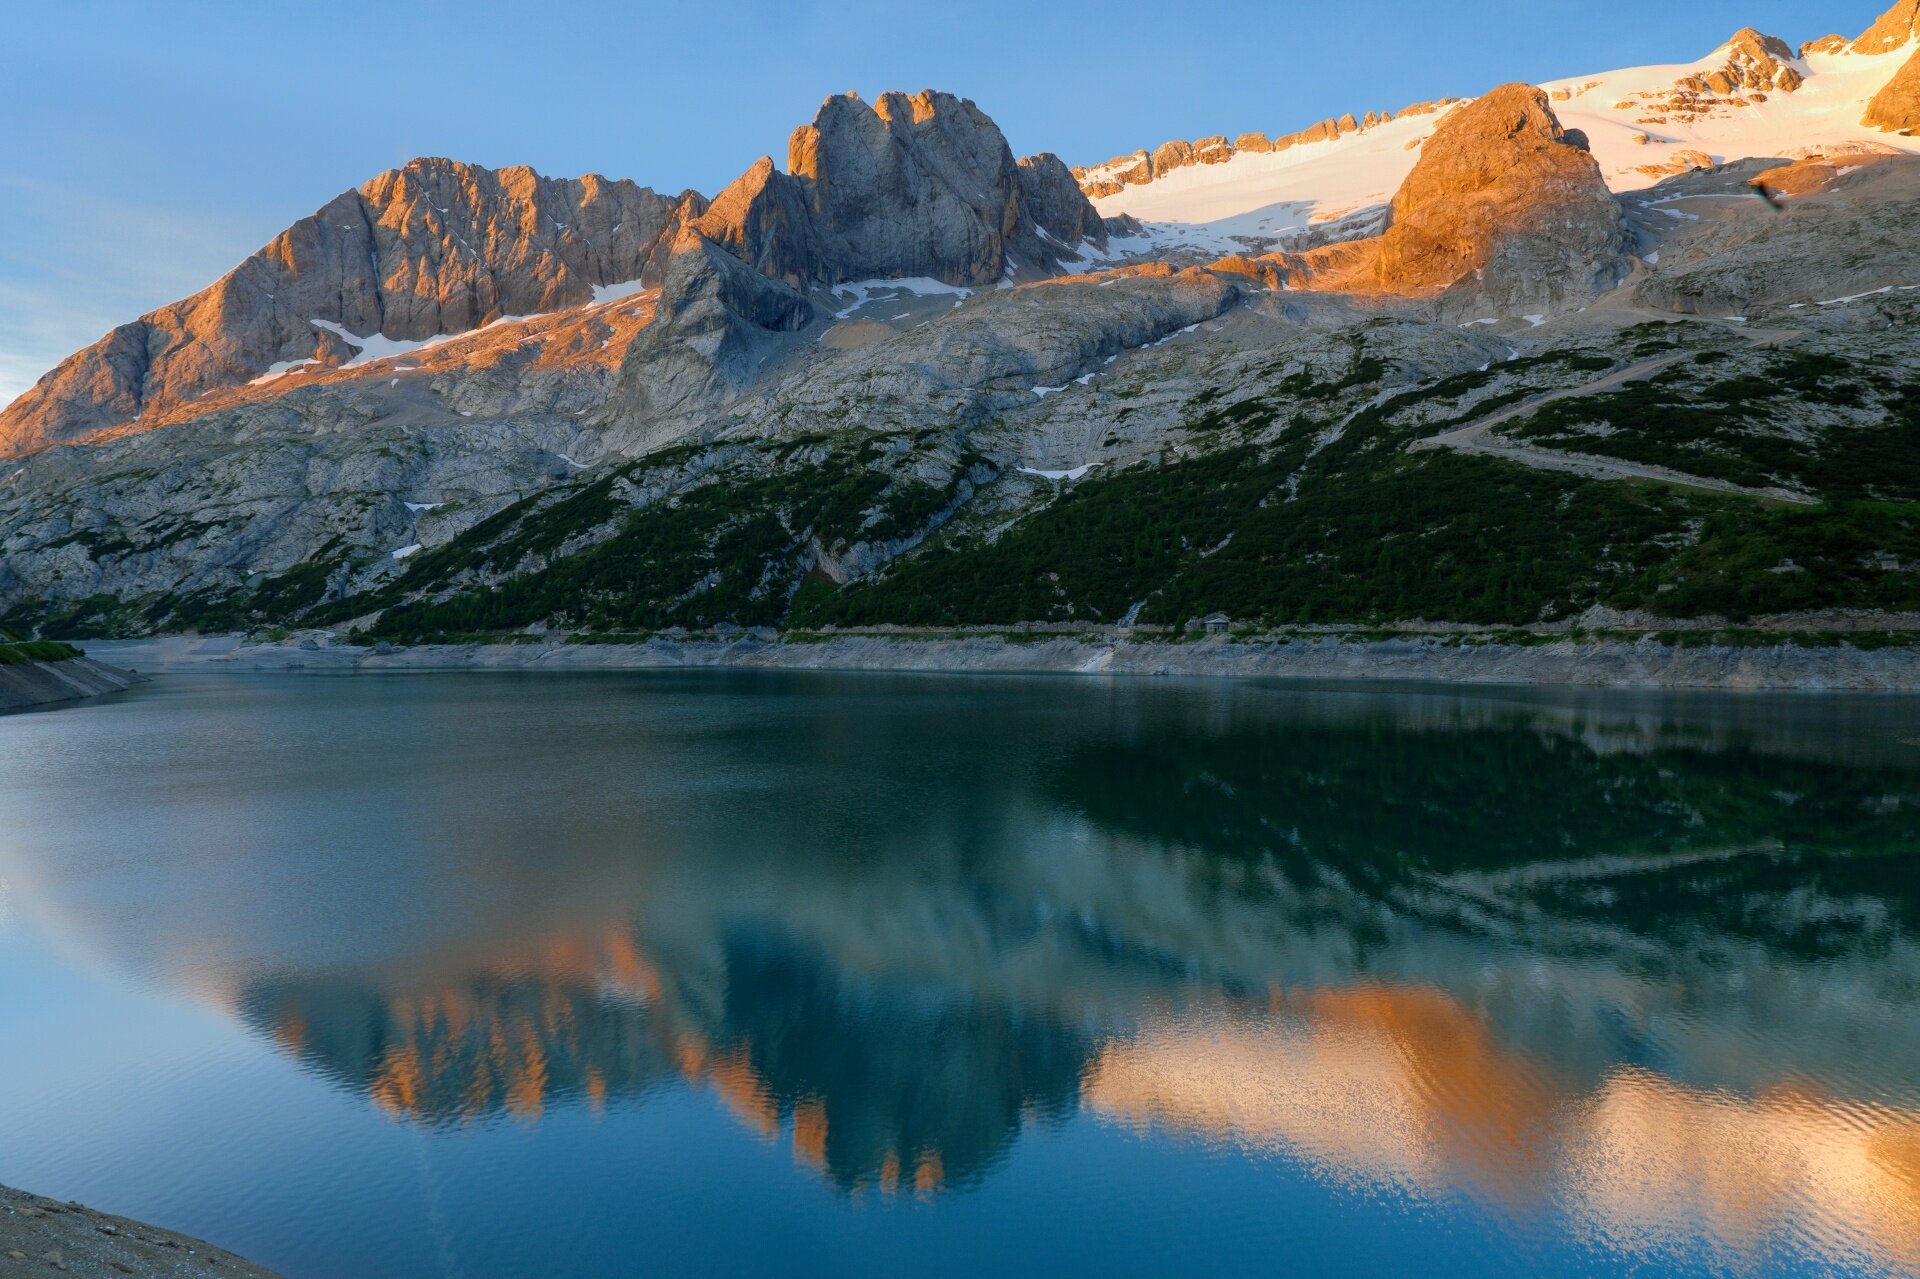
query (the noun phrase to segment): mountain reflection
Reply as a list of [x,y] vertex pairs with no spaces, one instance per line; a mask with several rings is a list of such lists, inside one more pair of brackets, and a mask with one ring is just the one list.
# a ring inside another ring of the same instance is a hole
[[[226,993],[247,1023],[306,1066],[408,1124],[536,1123],[561,1107],[605,1112],[666,1089],[697,1089],[840,1190],[925,1195],[975,1184],[1009,1155],[1025,1127],[1087,1117],[1148,1135],[1290,1161],[1335,1185],[1564,1215],[1607,1247],[1648,1252],[1706,1246],[1737,1262],[1792,1239],[1830,1264],[1920,1269],[1920,752],[1888,733],[1804,732],[1798,711],[1716,702],[1708,713],[1440,697],[1268,696],[1140,696],[1087,711],[1051,701],[1013,727],[902,703],[861,726],[784,728],[765,711],[678,745],[677,763],[709,787],[695,815],[554,839],[511,826],[512,847],[475,833],[458,863],[508,906],[459,937],[391,937],[385,957],[274,969]],[[787,762],[727,790],[749,737]],[[579,784],[618,794],[615,763]]]

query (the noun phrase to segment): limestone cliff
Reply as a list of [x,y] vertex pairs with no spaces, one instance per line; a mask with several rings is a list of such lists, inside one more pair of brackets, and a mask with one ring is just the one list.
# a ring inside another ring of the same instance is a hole
[[853,93],[826,99],[815,119],[792,134],[786,174],[765,157],[727,188],[693,227],[756,270],[796,288],[870,278],[926,277],[965,287],[992,284],[1021,269],[1047,275],[1086,244],[1105,246],[1105,227],[1060,161],[1048,153],[1016,161],[998,127],[970,101],[929,90],[918,94],[886,93],[870,106]]
[[522,166],[497,171],[440,159],[417,159],[338,197],[283,232],[208,289],[132,321],[64,361],[0,415],[0,457],[19,455],[182,406],[209,392],[246,383],[279,365],[345,363],[363,346],[340,334],[414,340],[469,331],[502,316],[544,312],[592,300],[594,287],[659,277],[673,232],[705,206],[696,193],[667,197],[635,184],[592,176],[568,180],[547,179]]

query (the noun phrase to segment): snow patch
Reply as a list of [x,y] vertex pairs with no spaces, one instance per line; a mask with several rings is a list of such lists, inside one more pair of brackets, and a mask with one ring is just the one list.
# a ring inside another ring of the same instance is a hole
[[597,305],[619,300],[645,292],[648,287],[639,279],[607,285],[596,285],[592,287],[592,304]]
[[1099,462],[1090,462],[1068,470],[1052,470],[1023,467],[1017,469],[1022,473],[1029,474],[1056,481],[1075,481],[1085,476],[1091,469],[1104,465]]
[[406,559],[422,549],[422,544],[414,543],[394,550],[391,554],[391,558],[397,561]]
[[890,279],[875,278],[835,285],[830,291],[836,299],[847,302],[846,308],[835,313],[836,320],[847,319],[869,302],[906,296],[950,295],[962,300],[972,296],[972,288],[952,285],[930,277],[906,277]]
[[317,364],[317,360],[311,357],[303,360],[275,362],[269,366],[265,373],[249,381],[248,385],[253,386],[263,385],[304,370],[306,366]]
[[393,339],[377,333],[366,336],[355,335],[336,322],[313,318],[311,325],[331,333],[357,348],[356,354],[341,367],[353,367],[430,348],[460,335],[445,334],[419,340],[407,340]]

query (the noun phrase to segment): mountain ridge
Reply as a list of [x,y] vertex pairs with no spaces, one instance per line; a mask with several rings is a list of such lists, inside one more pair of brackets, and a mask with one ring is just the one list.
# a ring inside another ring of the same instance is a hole
[[[612,215],[640,192],[463,171],[476,195],[438,194],[428,162],[376,192],[398,231],[385,259],[340,225],[287,247],[343,321],[323,319],[299,290],[248,311],[200,300],[234,351],[179,345],[173,381],[84,352],[100,382],[66,375],[83,413],[47,412],[0,472],[0,626],[63,635],[318,626],[395,644],[525,629],[606,638],[678,628],[932,626],[1164,627],[1216,613],[1257,628],[1320,624],[1576,627],[1590,617],[1712,622],[1844,616],[1898,635],[1920,607],[1920,243],[1920,157],[1890,143],[1809,158],[1671,161],[1695,127],[1766,144],[1807,135],[1810,119],[1856,119],[1912,54],[1815,52],[1804,73],[1781,42],[1748,29],[1706,61],[1542,88],[1520,84],[1306,145],[1181,168],[1164,185],[1266,172],[1328,184],[1232,234],[1104,216],[1057,158],[1016,158],[984,112],[945,92],[829,98],[790,143],[787,171],[763,157],[713,199],[655,197],[637,227]],[[1648,155],[1625,190],[1607,183],[1626,147]],[[116,418],[116,386],[145,395],[144,417]]]
[[[1636,190],[1688,169],[1762,156],[1792,160],[1816,152],[1914,150],[1868,118],[1869,100],[1894,76],[1908,47],[1920,39],[1920,17],[1902,0],[1857,40],[1834,37],[1808,42],[1798,50],[1752,27],[1742,28],[1699,60],[1543,81],[1555,107],[1589,136],[1612,190]],[[1243,134],[1247,148],[1221,137],[1170,143],[1073,172],[1105,215],[1128,214],[1152,224],[1166,247],[1218,253],[1245,252],[1251,243],[1269,249],[1364,207],[1385,205],[1442,115],[1459,99],[1443,99],[1400,110],[1337,117],[1273,143],[1264,133]]]

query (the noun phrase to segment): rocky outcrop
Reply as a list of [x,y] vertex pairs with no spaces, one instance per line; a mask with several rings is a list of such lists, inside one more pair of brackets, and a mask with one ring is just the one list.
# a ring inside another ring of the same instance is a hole
[[1039,232],[1062,244],[1075,245],[1086,243],[1105,245],[1109,228],[1079,188],[1067,166],[1055,155],[1049,152],[1023,158],[1018,163],[1019,189],[1025,215]]
[[717,196],[704,214],[690,224],[691,228],[761,274],[799,289],[834,272],[826,249],[816,231],[807,192],[802,182],[777,170],[771,157],[763,157]]
[[1920,38],[1920,0],[1899,0],[1878,18],[1872,26],[1852,43],[1851,48],[1856,53],[1871,55],[1892,52]]
[[1750,27],[1741,29],[1715,52],[1725,56],[1718,67],[1679,78],[1670,88],[1634,94],[1614,105],[1616,110],[1640,112],[1635,122],[1650,125],[1686,124],[1708,117],[1765,103],[1771,95],[1796,93],[1804,84],[1804,76],[1794,64],[1797,53],[1783,41]]
[[1477,292],[1515,300],[1585,296],[1619,281],[1628,237],[1621,210],[1608,191],[1583,135],[1564,130],[1541,89],[1511,83],[1448,115],[1424,147],[1420,159],[1392,202],[1387,229],[1380,237],[1277,258],[1293,287],[1410,295],[1437,293],[1472,279]]
[[1699,92],[1729,96],[1742,90],[1753,92],[1794,92],[1803,85],[1804,79],[1792,63],[1797,55],[1784,41],[1749,27],[1736,32],[1723,48],[1727,55],[1724,65],[1716,70],[1685,78],[1678,83]]
[[1920,129],[1920,52],[1916,52],[1870,101],[1862,122],[1869,127],[1909,136]]
[[853,93],[827,99],[813,123],[794,131],[785,174],[764,157],[719,195],[691,228],[755,270],[796,289],[874,278],[928,277],[964,287],[996,283],[1018,268],[1048,273],[1086,244],[1105,246],[1106,228],[1061,162],[1047,153],[1016,162],[999,130],[972,102],[942,93],[884,94],[870,107]]
[[1058,158],[1046,153],[1016,161],[996,125],[969,100],[931,91],[883,94],[871,107],[853,93],[827,99],[812,123],[794,131],[785,174],[764,157],[725,190],[675,240],[655,324],[626,354],[618,414],[628,425],[666,422],[708,397],[729,395],[746,385],[767,353],[764,335],[801,329],[815,318],[806,291],[849,281],[922,277],[958,286],[994,286],[1020,271],[1049,275],[1086,245],[1105,247],[1107,228]]
[[280,365],[345,363],[361,347],[345,334],[409,340],[466,332],[502,316],[549,311],[590,301],[595,286],[659,277],[673,232],[705,203],[693,192],[669,198],[632,183],[601,178],[547,179],[524,167],[495,171],[438,159],[420,159],[342,195],[288,229],[207,290],[139,318],[64,361],[0,415],[0,457],[19,455],[183,406],[209,391],[243,384]]
[[769,335],[802,329],[814,319],[814,306],[796,288],[751,266],[695,226],[683,229],[673,246],[654,322],[628,350],[615,395],[625,419],[641,422],[669,421],[691,405],[724,396],[748,382],[767,350]]

